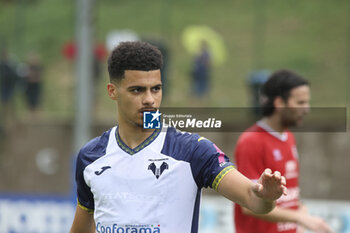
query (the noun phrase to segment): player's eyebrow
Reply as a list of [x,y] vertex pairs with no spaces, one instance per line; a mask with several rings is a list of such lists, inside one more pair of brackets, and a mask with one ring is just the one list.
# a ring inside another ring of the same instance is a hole
[[146,87],[142,86],[131,86],[126,89],[130,91],[132,90],[137,89],[143,90],[142,91],[146,90]]
[[[137,86],[131,86],[126,89],[129,90],[139,89],[143,91],[147,89],[147,87],[143,86],[139,86],[135,85]],[[154,88],[158,87],[162,87],[162,84],[158,84],[153,86],[152,85],[151,89]]]
[[162,84],[158,84],[154,86],[151,87],[153,88],[157,87],[161,88],[162,86]]

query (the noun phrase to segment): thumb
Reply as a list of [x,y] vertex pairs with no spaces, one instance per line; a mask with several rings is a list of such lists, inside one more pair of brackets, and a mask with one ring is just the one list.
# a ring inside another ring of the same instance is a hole
[[263,187],[262,184],[257,183],[253,184],[253,188],[252,186],[253,191],[258,193],[262,191]]

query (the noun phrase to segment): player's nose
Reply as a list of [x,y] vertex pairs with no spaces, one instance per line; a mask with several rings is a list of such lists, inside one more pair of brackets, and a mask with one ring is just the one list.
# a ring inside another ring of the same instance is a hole
[[304,112],[303,110],[304,114],[308,114],[310,111],[310,104],[308,103],[306,103],[303,108]]
[[143,96],[142,103],[143,105],[147,105],[151,106],[153,105],[155,101],[154,97],[151,92],[152,91],[146,91]]

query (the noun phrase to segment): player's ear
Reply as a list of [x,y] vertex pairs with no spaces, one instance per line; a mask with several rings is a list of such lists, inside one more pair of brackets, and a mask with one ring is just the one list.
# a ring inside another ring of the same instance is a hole
[[118,98],[118,89],[116,85],[117,84],[112,83],[108,83],[107,85],[107,89],[109,97],[113,100],[117,100]]
[[277,96],[274,100],[274,105],[275,109],[277,109],[286,107],[286,104],[283,98],[279,96]]

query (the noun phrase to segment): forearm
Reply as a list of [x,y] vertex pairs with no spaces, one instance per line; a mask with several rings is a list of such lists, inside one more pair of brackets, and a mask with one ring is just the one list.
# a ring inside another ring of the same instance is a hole
[[286,209],[277,207],[268,214],[262,215],[256,214],[248,210],[243,208],[243,213],[249,215],[262,219],[266,221],[277,222],[290,222],[295,223],[313,232],[317,232],[334,233],[333,231],[323,219],[319,217],[310,215],[302,209],[298,210],[290,209]]
[[254,183],[236,170],[234,170],[227,174],[223,179],[219,185],[218,192],[227,198],[236,203],[247,208],[256,213],[261,214],[267,213],[273,209],[275,205],[275,201],[268,201],[258,197],[253,191]]
[[73,221],[72,226],[70,230],[70,233],[94,233],[95,231],[95,223],[93,218],[93,214],[91,214],[77,206],[75,216]]
[[270,212],[266,214],[257,214],[246,208],[242,207],[242,210],[244,214],[256,217],[257,218],[267,221],[274,222],[292,222],[297,223],[299,222],[300,212],[299,214],[298,210],[288,209],[284,209],[277,206]]

